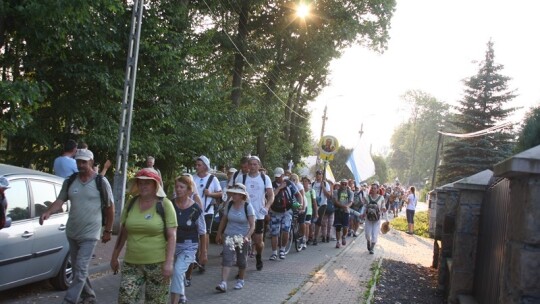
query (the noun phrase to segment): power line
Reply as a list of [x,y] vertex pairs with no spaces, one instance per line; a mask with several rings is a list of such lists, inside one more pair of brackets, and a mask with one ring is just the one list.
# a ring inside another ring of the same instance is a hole
[[463,134],[451,133],[450,133],[439,131],[437,132],[443,135],[452,137],[461,138],[469,138],[481,136],[496,132],[502,129],[508,128],[514,124],[513,122],[506,122],[499,125],[493,126],[486,129],[470,133]]
[[[267,83],[263,81],[264,86],[278,99],[281,103],[293,113],[294,113],[298,116],[308,120],[309,118],[297,112],[292,108],[284,101],[269,87]],[[247,59],[245,55],[241,52],[239,48],[233,40],[226,31],[223,31],[229,40],[238,52],[242,57],[246,63],[252,70],[253,72],[258,73],[257,71],[251,64]],[[210,7],[207,3],[206,0],[203,0],[203,1],[213,16],[214,15],[215,15],[211,8]]]

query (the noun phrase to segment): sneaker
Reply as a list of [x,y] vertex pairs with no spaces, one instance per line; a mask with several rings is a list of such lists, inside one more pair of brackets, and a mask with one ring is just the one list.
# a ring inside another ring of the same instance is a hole
[[307,245],[311,245],[313,241],[311,238],[309,239],[308,239],[306,243]]
[[256,270],[260,271],[261,270],[263,269],[263,263],[260,255],[257,255],[256,258]]
[[[332,236],[331,241],[337,241],[335,237],[333,237]],[[328,241],[327,240],[327,242],[328,242]]]
[[281,259],[285,259],[286,256],[284,251],[280,251],[279,254],[279,258]]
[[234,288],[236,290],[242,289],[244,286],[244,280],[240,279],[238,279],[236,284]]
[[303,244],[302,247],[303,250],[307,249],[307,244]]
[[371,254],[374,254],[374,251],[373,250],[369,250],[370,255]]
[[341,245],[339,241],[337,241],[336,244],[336,248],[339,248],[337,249],[341,248]]
[[354,231],[353,237],[358,237],[359,235],[359,233],[355,232]]
[[190,287],[192,284],[191,279],[185,278],[185,279],[184,283],[185,287]]
[[221,283],[216,286],[216,290],[220,291],[221,292],[226,292],[227,290],[227,283],[223,281]]
[[342,244],[344,247],[347,243],[345,238],[343,236],[342,240]]
[[180,298],[178,303],[181,304],[183,304],[187,303],[187,297],[184,295],[180,295]]
[[277,255],[276,254],[272,254],[269,259],[269,260],[273,261],[277,260]]
[[352,231],[348,231],[347,236],[347,237],[351,237],[352,235]]
[[316,240],[314,240],[312,244],[313,246],[317,246],[317,244],[318,244]]

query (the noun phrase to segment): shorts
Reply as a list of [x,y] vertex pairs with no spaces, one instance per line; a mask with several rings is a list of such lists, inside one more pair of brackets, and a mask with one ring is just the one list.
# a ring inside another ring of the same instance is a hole
[[263,219],[257,219],[255,222],[255,228],[254,233],[257,234],[263,234],[264,232],[265,220]]
[[393,202],[391,208],[392,209],[397,210],[399,205],[399,202],[395,201],[397,202]]
[[349,214],[348,212],[336,211],[334,217],[334,221],[333,226],[336,227],[342,227],[347,228],[349,224]]
[[415,210],[411,210],[407,209],[406,211],[406,215],[408,224],[414,224],[414,218]]
[[290,229],[292,221],[292,213],[290,212],[278,213],[273,212],[272,214],[271,212],[271,236],[273,237],[278,236],[280,231],[283,232],[288,232]]
[[306,216],[305,214],[305,218],[304,223],[307,224],[311,224],[312,215],[311,214],[307,214]]
[[304,224],[305,222],[306,215],[305,212],[303,213],[299,213],[297,219],[297,223],[300,224]]
[[318,214],[318,217],[315,223],[317,226],[321,226],[322,224],[323,216],[325,215],[326,211],[327,205],[322,205],[320,206],[319,206],[317,214]]

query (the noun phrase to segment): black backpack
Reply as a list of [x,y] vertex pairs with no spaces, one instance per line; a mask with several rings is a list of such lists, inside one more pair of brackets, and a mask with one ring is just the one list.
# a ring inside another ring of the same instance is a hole
[[[274,200],[270,208],[274,211],[280,213],[284,212],[291,209],[295,200],[290,191],[289,188],[292,183],[288,180],[285,180],[285,181],[287,185],[284,189],[282,189],[275,195]],[[274,189],[278,187],[277,183],[273,182],[272,184]]]
[[[101,202],[102,224],[102,226],[105,226],[106,222],[107,215],[106,212],[108,195],[106,190],[104,189],[103,188],[103,181],[104,177],[102,175],[98,174],[97,174],[95,178],[96,186],[100,194]],[[67,188],[69,191],[69,188],[74,181],[77,177],[78,176],[78,172],[75,173],[68,177],[67,184]]]
[[[250,203],[246,202],[244,204],[244,209],[246,217],[247,219],[248,217],[248,204]],[[233,201],[231,200],[228,205],[227,210],[227,215],[228,215],[233,203]]]

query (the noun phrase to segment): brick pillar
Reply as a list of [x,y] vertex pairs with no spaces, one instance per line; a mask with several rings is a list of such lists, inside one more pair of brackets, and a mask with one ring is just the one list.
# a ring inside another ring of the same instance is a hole
[[505,177],[510,180],[510,194],[512,206],[508,215],[508,236],[502,271],[501,282],[500,303],[540,303],[540,145],[520,153],[494,166],[494,172],[496,176]]

